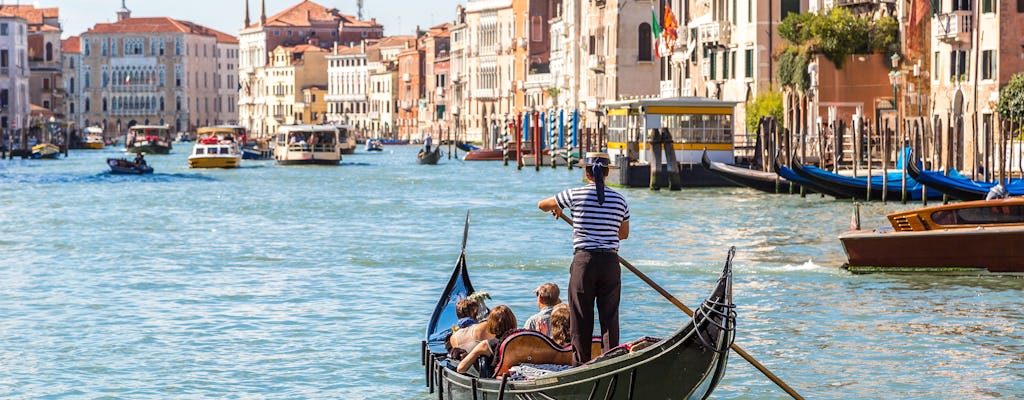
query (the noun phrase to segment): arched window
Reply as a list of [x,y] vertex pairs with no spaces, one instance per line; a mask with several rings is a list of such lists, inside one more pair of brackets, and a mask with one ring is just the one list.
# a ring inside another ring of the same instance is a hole
[[45,46],[45,60],[49,62],[53,60],[53,44],[48,42]]
[[84,108],[85,112],[89,112],[91,107],[90,108],[91,103],[89,98],[85,99],[85,104]]
[[75,114],[75,104],[73,103],[69,103],[69,113],[71,114]]
[[645,22],[640,24],[638,28],[638,61],[652,61],[652,52],[653,48],[652,41],[652,33],[650,24]]
[[104,112],[108,111],[108,103],[106,98],[103,98],[102,101],[102,111],[104,111]]

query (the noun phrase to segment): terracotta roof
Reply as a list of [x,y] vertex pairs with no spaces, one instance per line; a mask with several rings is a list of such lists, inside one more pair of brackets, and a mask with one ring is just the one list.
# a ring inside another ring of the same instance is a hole
[[274,50],[282,49],[296,54],[310,52],[326,52],[328,51],[318,46],[309,44],[300,44],[293,46],[279,46]]
[[315,22],[336,22],[341,20],[342,16],[336,8],[328,8],[308,0],[303,1],[279,13],[267,18],[265,26],[310,26]]
[[59,18],[59,8],[54,7],[48,8],[37,8],[32,5],[0,5],[0,12],[20,17],[25,19],[29,25],[43,25],[45,19],[55,19]]
[[188,21],[178,20],[167,17],[143,17],[141,18],[128,18],[112,23],[99,23],[85,33],[90,34],[109,34],[132,33],[188,33],[215,37],[219,43],[239,43],[236,37]]
[[61,41],[62,51],[64,53],[81,53],[81,41],[79,36],[72,36],[68,38]]
[[385,47],[391,47],[404,46],[407,44],[412,45],[415,43],[416,37],[409,35],[404,36],[391,36],[385,37],[381,39],[374,45],[381,48]]

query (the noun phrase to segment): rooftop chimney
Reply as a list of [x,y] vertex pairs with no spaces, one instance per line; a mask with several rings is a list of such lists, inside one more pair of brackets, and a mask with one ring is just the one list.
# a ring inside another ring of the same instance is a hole
[[122,0],[122,7],[116,12],[117,18],[119,22],[125,19],[130,18],[131,14],[130,10],[126,8],[125,1],[126,0]]

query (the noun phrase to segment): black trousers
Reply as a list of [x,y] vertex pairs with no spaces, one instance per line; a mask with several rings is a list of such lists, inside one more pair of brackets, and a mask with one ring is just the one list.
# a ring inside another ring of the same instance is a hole
[[577,251],[574,256],[570,269],[570,277],[568,293],[568,304],[570,308],[570,330],[571,342],[574,352],[574,362],[578,365],[588,361],[592,358],[591,347],[594,325],[594,306],[596,302],[599,318],[603,352],[619,345],[619,330],[618,311],[620,302],[621,276],[617,253],[611,252],[597,252]]

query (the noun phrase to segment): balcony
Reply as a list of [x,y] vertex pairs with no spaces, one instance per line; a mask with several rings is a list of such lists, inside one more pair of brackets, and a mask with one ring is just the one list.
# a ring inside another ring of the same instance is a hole
[[698,41],[703,46],[724,46],[730,44],[731,34],[731,25],[725,21],[717,21],[703,24],[698,27]]
[[966,10],[959,10],[937,15],[933,24],[934,36],[941,41],[948,43],[967,43],[971,42],[971,33],[973,26],[973,12]]
[[108,91],[113,92],[130,92],[134,93],[143,92],[154,92],[158,91],[158,85],[152,84],[132,84],[128,85],[111,85],[107,87]]
[[402,81],[405,82],[411,82],[411,75],[408,73],[403,73],[402,76]]
[[880,4],[891,4],[895,3],[895,0],[836,0],[836,6],[844,7],[848,7],[861,5]]
[[599,73],[603,73],[605,69],[605,56],[593,54],[588,56],[587,67],[591,70]]

